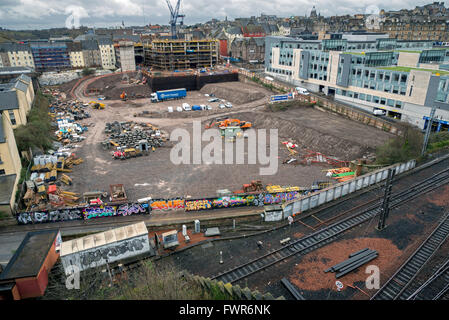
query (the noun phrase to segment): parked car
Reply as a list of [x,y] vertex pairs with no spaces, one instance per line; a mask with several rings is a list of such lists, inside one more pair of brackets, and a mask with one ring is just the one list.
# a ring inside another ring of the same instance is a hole
[[201,111],[202,110],[201,106],[197,105],[193,105],[192,107],[192,111]]
[[225,103],[225,107],[230,108],[232,108],[232,104],[230,102],[226,102],[228,103]]
[[191,108],[189,104],[188,103],[184,103],[183,102],[182,107],[184,110],[185,111],[191,111]]
[[209,97],[209,94],[204,94],[204,96]]
[[168,107],[168,112],[173,112],[173,107]]
[[382,116],[386,114],[386,111],[381,109],[375,109],[373,112],[374,115],[377,116]]
[[220,100],[217,98],[212,98],[207,101],[209,102],[216,102]]
[[222,104],[220,104],[217,106],[221,109],[223,109],[227,107],[225,105],[221,103]]
[[176,110],[179,112],[182,112],[183,111],[182,107],[178,106]]

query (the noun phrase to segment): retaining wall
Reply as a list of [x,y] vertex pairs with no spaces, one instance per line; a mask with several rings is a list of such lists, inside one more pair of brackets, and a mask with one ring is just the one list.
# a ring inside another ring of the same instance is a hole
[[319,206],[326,203],[340,198],[346,196],[346,195],[380,182],[387,178],[389,169],[396,169],[396,175],[415,168],[416,164],[416,160],[411,160],[405,163],[397,164],[380,169],[356,178],[349,181],[337,184],[309,195],[303,196],[296,200],[285,202],[283,206],[284,211],[283,216],[284,219],[293,214],[301,213]]

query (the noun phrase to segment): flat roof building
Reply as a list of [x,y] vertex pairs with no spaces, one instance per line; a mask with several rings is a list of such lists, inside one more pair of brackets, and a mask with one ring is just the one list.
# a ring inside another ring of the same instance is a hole
[[48,282],[48,274],[56,262],[59,256],[57,248],[60,242],[59,230],[46,230],[40,231],[28,232],[24,239],[5,268],[0,274],[0,300],[18,300],[28,298],[38,297],[44,295]]
[[294,39],[286,37],[265,37],[265,72],[272,77],[306,88],[313,92],[323,92],[330,95],[335,99],[370,112],[379,109],[385,110],[387,115],[415,125],[424,129],[427,124],[426,116],[428,117],[433,106],[437,106],[435,130],[448,130],[449,112],[449,52],[445,49],[433,49],[433,41],[407,41],[381,37],[376,39],[365,33],[351,33],[347,39],[342,35],[333,39],[313,40]]

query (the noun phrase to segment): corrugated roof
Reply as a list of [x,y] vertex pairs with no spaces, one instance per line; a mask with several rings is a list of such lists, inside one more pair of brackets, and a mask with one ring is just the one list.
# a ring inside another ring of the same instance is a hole
[[84,251],[89,249],[103,246],[107,244],[124,240],[130,238],[136,237],[145,234],[149,234],[144,221],[138,223],[118,228],[72,240],[63,242],[61,245],[60,255],[61,257],[75,253]]
[[24,239],[4,270],[0,275],[0,280],[6,280],[37,276],[57,236],[59,230],[46,230],[44,231],[40,231],[28,232]]

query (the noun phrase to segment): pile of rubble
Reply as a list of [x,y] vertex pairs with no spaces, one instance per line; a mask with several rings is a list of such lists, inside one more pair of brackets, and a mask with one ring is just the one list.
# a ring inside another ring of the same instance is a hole
[[72,80],[77,79],[81,77],[80,72],[74,71],[68,71],[64,72],[46,72],[41,75],[38,79],[40,85],[42,86],[46,86],[57,85],[72,81]]
[[[65,174],[71,172],[73,166],[83,163],[83,159],[78,157],[74,154],[69,153],[66,149],[60,147],[57,151],[49,150],[47,154],[33,157],[33,165],[30,170],[31,174],[30,179],[26,181],[27,190],[23,199],[28,211],[36,208],[40,210],[48,209],[48,207],[74,206],[79,199],[77,194],[59,189],[58,187],[64,184],[68,186],[72,185],[72,180],[69,176]],[[55,142],[54,147],[60,146],[60,143]]]
[[106,123],[104,132],[108,135],[107,139],[101,143],[104,150],[108,150],[112,148],[114,150],[113,157],[117,159],[124,159],[135,156],[143,155],[147,155],[150,150],[155,151],[156,147],[163,147],[166,140],[159,129],[148,123],[136,123],[131,121],[127,122],[119,122],[117,121],[112,123]]

